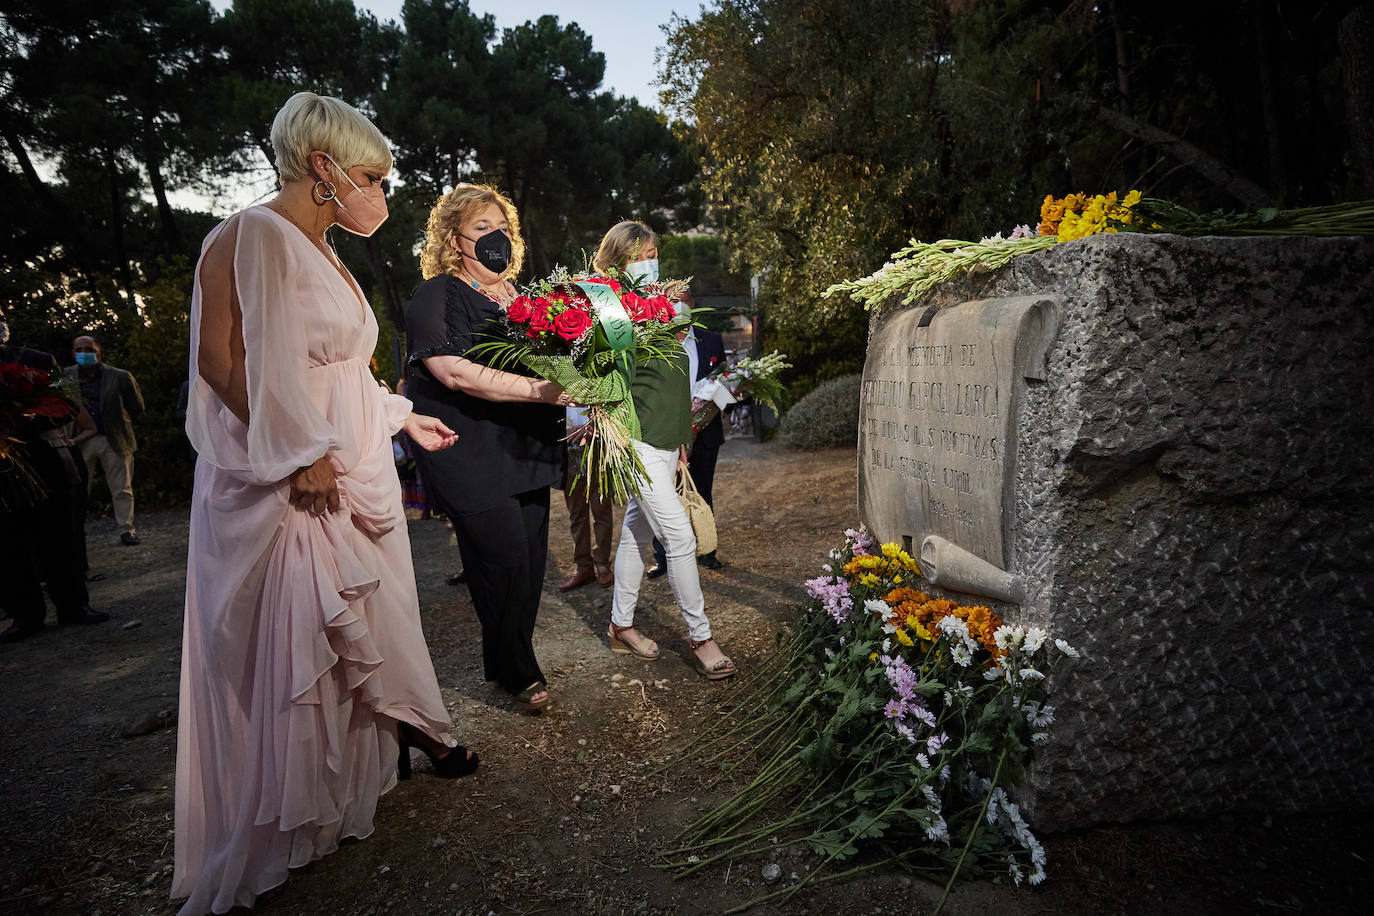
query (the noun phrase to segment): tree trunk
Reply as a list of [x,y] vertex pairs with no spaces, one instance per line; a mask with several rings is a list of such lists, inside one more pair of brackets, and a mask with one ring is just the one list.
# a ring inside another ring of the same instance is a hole
[[1363,196],[1374,196],[1374,4],[1364,3],[1354,9],[1341,20],[1338,26],[1338,41],[1343,65],[1347,130]]
[[1162,151],[1252,209],[1275,206],[1276,201],[1271,193],[1195,145],[1175,135],[1104,106],[1098,106],[1099,119],[1116,129]]
[[124,210],[120,192],[117,162],[112,149],[107,147],[104,151],[104,157],[107,174],[111,211],[111,228],[115,251],[115,268],[126,296],[124,307],[119,310],[121,319],[135,308],[135,299],[132,268],[128,257],[124,233]]
[[70,214],[38,174],[19,136],[6,126],[3,132],[6,145],[19,164],[21,172],[37,197],[56,219],[56,224],[72,234],[66,241],[72,262],[88,273],[92,272],[90,258],[91,250],[78,221],[72,219]]
[[[373,275],[375,284],[382,297],[387,316],[400,334],[405,334],[404,305],[389,269],[378,238],[375,234],[364,239],[364,247],[369,265]],[[402,368],[397,366],[398,373]]]
[[159,222],[165,243],[171,252],[181,252],[181,238],[172,209],[167,198],[165,182],[161,170],[161,145],[157,136],[155,117],[146,109],[143,113],[143,124],[142,141],[145,165],[154,195],[159,217]]
[[1110,0],[1108,7],[1114,35],[1116,59],[1116,81],[1121,111],[1126,112],[1130,110],[1129,46],[1121,20],[1118,0]]

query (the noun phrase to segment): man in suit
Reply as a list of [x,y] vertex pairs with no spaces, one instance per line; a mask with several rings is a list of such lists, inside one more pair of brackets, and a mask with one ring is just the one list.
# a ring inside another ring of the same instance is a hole
[[95,422],[97,434],[82,445],[82,453],[88,469],[90,482],[94,479],[95,465],[100,464],[110,491],[121,543],[131,547],[140,544],[133,523],[134,505],[132,482],[134,455],[138,447],[131,422],[144,411],[144,402],[135,379],[128,371],[103,363],[103,348],[91,336],[78,336],[73,343],[73,354],[77,363],[64,371],[79,382],[86,409]]
[[[695,486],[708,505],[714,509],[712,492],[714,475],[719,451],[725,440],[722,418],[718,413],[713,420],[697,433],[688,460],[688,468]],[[723,339],[718,333],[694,326],[682,342],[689,357],[689,371],[694,382],[706,378],[724,363],[725,355]],[[667,571],[662,545],[655,539],[653,546],[657,564],[645,573],[653,579]],[[714,550],[698,557],[698,564],[709,569],[720,569],[723,565]],[[690,290],[685,290],[677,304],[679,313],[684,315],[696,306]],[[701,403],[693,399],[693,410]]]
[[[69,498],[72,476],[78,472],[68,457],[64,464],[65,450],[52,445],[47,434],[72,419],[68,417],[35,417],[15,432],[19,441],[11,444],[35,475],[39,492],[35,494],[19,484],[17,475],[0,475],[0,607],[14,622],[0,636],[0,643],[15,642],[43,631],[46,609],[41,582],[46,581],[61,624],[93,624],[108,620],[108,615],[90,609],[82,562],[71,534]],[[52,354],[8,344],[9,328],[0,311],[0,362],[38,369],[51,375],[59,368]]]

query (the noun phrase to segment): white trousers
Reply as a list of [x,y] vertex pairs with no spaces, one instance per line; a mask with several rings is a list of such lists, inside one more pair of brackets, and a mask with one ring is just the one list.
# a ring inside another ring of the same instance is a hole
[[705,614],[696,558],[696,542],[687,513],[678,498],[674,485],[674,474],[678,458],[678,450],[662,450],[635,440],[634,446],[647,472],[648,480],[641,484],[641,495],[631,498],[625,512],[614,568],[615,581],[611,620],[618,626],[631,626],[645,569],[644,558],[656,536],[665,549],[668,581],[688,628],[691,640],[698,642],[711,638],[710,626]]
[[115,520],[120,533],[133,532],[134,497],[132,486],[134,455],[116,452],[106,435],[99,434],[82,443],[82,453],[88,469],[88,495],[95,476],[97,464],[103,472],[110,492]]

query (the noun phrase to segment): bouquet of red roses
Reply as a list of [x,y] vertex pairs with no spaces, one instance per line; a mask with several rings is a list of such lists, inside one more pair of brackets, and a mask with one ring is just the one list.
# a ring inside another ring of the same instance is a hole
[[478,345],[470,352],[499,367],[517,363],[563,388],[575,403],[587,406],[588,419],[577,477],[588,476],[601,490],[623,503],[637,493],[646,473],[630,442],[640,436],[640,428],[630,395],[627,378],[628,362],[675,357],[682,351],[675,334],[692,321],[690,317],[677,317],[673,303],[688,281],[649,282],[612,270],[608,276],[585,273],[574,275],[561,268],[524,290],[507,307],[490,340]]
[[25,456],[25,447],[38,441],[37,434],[71,419],[76,413],[76,394],[70,381],[62,376],[51,376],[45,371],[19,363],[0,363],[0,504],[9,509],[19,508],[19,504],[32,503],[41,493],[42,486]]

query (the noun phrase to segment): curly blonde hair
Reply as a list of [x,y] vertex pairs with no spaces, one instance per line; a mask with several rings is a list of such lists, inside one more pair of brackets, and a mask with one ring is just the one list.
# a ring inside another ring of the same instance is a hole
[[623,267],[637,257],[638,253],[652,244],[656,247],[659,241],[657,234],[641,221],[625,220],[618,223],[609,230],[602,239],[592,262],[594,269],[603,274],[611,267]]
[[430,211],[427,223],[425,244],[421,254],[421,268],[423,277],[427,279],[443,274],[456,274],[460,272],[463,258],[453,245],[453,240],[462,225],[471,217],[493,204],[499,207],[509,224],[509,235],[512,245],[511,264],[503,274],[502,278],[511,278],[517,275],[522,264],[525,250],[517,211],[512,202],[492,186],[462,183],[438,199]]

